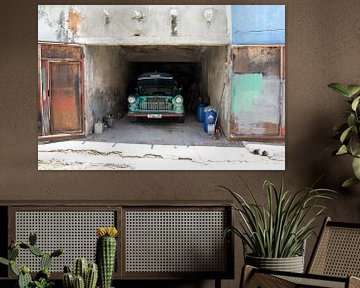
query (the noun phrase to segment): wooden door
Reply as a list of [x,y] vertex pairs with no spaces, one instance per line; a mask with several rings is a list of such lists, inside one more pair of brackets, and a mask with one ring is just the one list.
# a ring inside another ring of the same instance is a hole
[[40,90],[38,100],[39,98],[39,107],[41,115],[41,123],[42,131],[41,135],[48,135],[50,132],[50,119],[49,98],[49,91],[48,84],[49,86],[48,67],[48,61],[41,61],[40,72],[40,81],[39,88]]
[[64,61],[60,62],[50,62],[49,68],[50,76],[50,113],[51,133],[56,133],[79,132],[82,130],[81,115],[81,65],[80,61]]

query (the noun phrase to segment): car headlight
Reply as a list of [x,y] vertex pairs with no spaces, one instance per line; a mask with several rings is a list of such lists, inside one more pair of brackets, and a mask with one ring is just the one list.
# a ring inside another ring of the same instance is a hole
[[132,104],[135,103],[136,99],[134,96],[129,96],[128,99],[128,103]]
[[175,102],[179,104],[183,102],[183,98],[180,96],[179,96],[175,98]]

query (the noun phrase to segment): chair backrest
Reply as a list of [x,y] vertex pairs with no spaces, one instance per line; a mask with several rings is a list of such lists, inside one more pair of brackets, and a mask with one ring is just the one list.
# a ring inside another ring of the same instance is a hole
[[360,223],[353,223],[333,222],[330,218],[326,218],[322,228],[312,256],[307,269],[307,273],[322,275],[337,276],[353,276],[360,277]]

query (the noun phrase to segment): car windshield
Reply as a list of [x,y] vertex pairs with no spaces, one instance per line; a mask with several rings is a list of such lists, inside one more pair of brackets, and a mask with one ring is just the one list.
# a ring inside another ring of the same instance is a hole
[[175,84],[174,80],[171,78],[163,79],[165,78],[153,78],[155,79],[147,78],[142,78],[138,80],[138,94],[143,96],[146,95],[152,96],[150,95],[157,95],[172,96],[174,92]]

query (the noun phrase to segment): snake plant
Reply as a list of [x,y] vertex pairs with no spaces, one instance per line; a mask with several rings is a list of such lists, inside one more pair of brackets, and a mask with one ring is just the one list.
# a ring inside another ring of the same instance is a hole
[[252,253],[251,255],[256,257],[277,258],[285,258],[297,256],[302,254],[304,242],[314,231],[318,217],[324,214],[326,207],[318,204],[318,200],[331,199],[335,191],[327,189],[315,189],[311,187],[302,189],[294,193],[285,190],[282,182],[280,189],[266,179],[263,185],[267,195],[267,201],[266,205],[260,204],[247,184],[241,179],[244,185],[245,192],[250,197],[251,201],[247,201],[243,196],[229,188],[220,185],[221,190],[227,191],[234,197],[235,201],[233,207],[240,215],[239,227],[228,227],[225,231],[225,235],[232,232],[243,240],[244,245],[248,246]]
[[349,103],[351,107],[347,113],[347,117],[346,122],[336,126],[334,129],[340,142],[338,147],[334,153],[336,155],[351,155],[352,159],[352,165],[354,176],[346,180],[341,186],[346,187],[356,184],[360,183],[360,104],[359,106],[360,98],[360,85],[346,85],[339,83],[332,83],[327,86],[339,94],[347,98],[347,102]]

